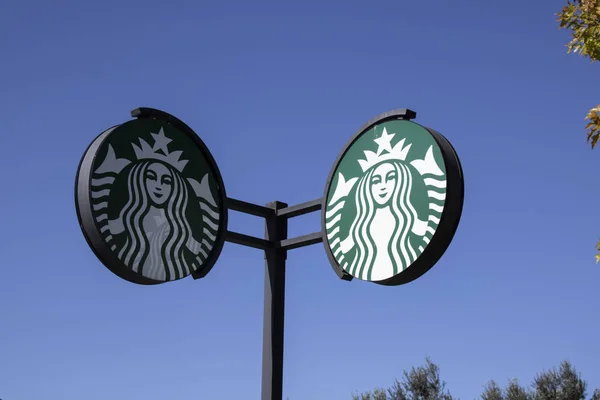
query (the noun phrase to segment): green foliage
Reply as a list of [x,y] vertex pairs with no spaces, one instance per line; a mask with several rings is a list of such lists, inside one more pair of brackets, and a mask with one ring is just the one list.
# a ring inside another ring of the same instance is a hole
[[[570,0],[567,5],[563,7],[562,12],[557,14],[560,29],[566,29],[571,31],[571,40],[567,45],[567,53],[574,53],[588,58],[593,62],[600,60],[600,0],[576,0],[572,3]],[[590,110],[585,118],[588,122],[585,129],[587,130],[587,138],[593,149],[600,138],[600,104]]]
[[504,397],[502,389],[500,388],[496,382],[492,380],[486,386],[483,393],[482,392],[481,399],[484,400],[504,400]]
[[365,393],[360,395],[361,396],[356,395],[352,396],[352,400],[387,400],[387,398],[386,393],[384,389],[375,389],[374,391]]
[[561,364],[559,369],[554,368],[546,372],[541,373],[536,377],[534,382],[535,394],[535,400],[585,400],[587,386],[586,382],[582,380],[580,376],[568,361],[565,361]]
[[513,379],[508,384],[505,390],[505,400],[530,400],[534,399],[534,393],[531,393],[521,386],[519,384],[517,380]]
[[[568,361],[563,361],[559,368],[553,368],[537,375],[529,390],[523,387],[515,379],[509,380],[504,390],[494,381],[489,381],[481,395],[481,400],[585,400],[586,396],[587,384]],[[425,365],[403,372],[403,377],[401,381],[397,380],[387,391],[380,389],[353,396],[352,400],[455,400],[445,388],[445,382],[441,380],[439,367],[427,357]],[[590,400],[600,400],[600,390],[596,388]]]
[[448,391],[444,390],[446,385],[440,378],[439,367],[427,357],[425,366],[412,367],[410,371],[403,371],[403,377],[401,381],[396,380],[392,386],[386,392],[380,389],[372,392],[367,392],[359,396],[353,396],[353,400],[454,400]]
[[534,400],[534,394],[521,386],[519,384],[517,380],[510,380],[504,390],[500,388],[496,382],[492,380],[486,386],[481,396],[481,400]]
[[[567,52],[581,55],[589,58],[592,62],[600,61],[600,0],[576,0],[573,2],[569,1],[557,15],[560,29],[566,29],[571,31],[571,40],[567,45]],[[585,118],[588,122],[585,128],[587,132],[587,139],[593,150],[600,138],[600,105],[590,109]],[[600,261],[600,240],[597,246],[596,264]]]
[[445,383],[440,378],[439,367],[426,357],[426,365],[415,368],[411,368],[410,372],[404,371],[402,382],[396,380],[393,386],[388,392],[388,400],[415,400],[419,399],[438,400],[452,400],[452,396],[445,390]]
[[596,145],[600,137],[600,105],[591,109],[586,116],[585,119],[589,121],[585,128],[587,131],[587,139],[590,143],[593,149]]
[[560,28],[571,30],[572,40],[567,44],[568,52],[582,55],[590,58],[592,62],[600,60],[600,0],[576,0],[573,2],[569,1],[567,5],[563,8],[561,13],[557,14]]

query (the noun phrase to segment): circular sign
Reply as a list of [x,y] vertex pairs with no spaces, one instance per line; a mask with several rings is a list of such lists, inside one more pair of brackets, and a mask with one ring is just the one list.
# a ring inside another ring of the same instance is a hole
[[410,110],[397,110],[379,116],[362,127],[347,144],[335,163],[327,182],[322,209],[322,226],[326,251],[332,265],[340,277],[349,281],[352,277],[385,285],[397,285],[409,282],[424,274],[438,261],[449,245],[457,228],[462,210],[464,193],[463,175],[459,159],[452,146],[441,134],[405,119]]
[[162,111],[143,108],[131,113],[139,118],[109,129],[98,136],[87,149],[80,163],[76,179],[75,200],[80,226],[91,248],[104,265],[121,278],[139,284],[154,284],[181,279],[193,273],[195,278],[202,277],[212,268],[222,249],[227,223],[226,195],[221,176],[213,157],[198,136],[181,121]]

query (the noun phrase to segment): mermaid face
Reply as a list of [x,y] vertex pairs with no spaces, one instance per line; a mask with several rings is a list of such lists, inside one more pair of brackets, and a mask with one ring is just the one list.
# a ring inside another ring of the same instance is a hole
[[170,172],[167,167],[159,163],[153,163],[147,167],[144,179],[147,191],[152,202],[155,206],[162,206],[169,197],[172,191],[172,177]]
[[392,196],[397,183],[397,171],[391,163],[386,162],[376,167],[371,178],[370,185],[371,183],[371,194],[376,203],[381,206],[386,205]]

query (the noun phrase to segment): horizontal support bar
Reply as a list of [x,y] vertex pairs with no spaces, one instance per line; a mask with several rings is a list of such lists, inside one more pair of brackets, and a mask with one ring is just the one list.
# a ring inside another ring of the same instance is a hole
[[278,243],[277,247],[286,250],[290,250],[315,244],[323,241],[322,232],[316,232],[306,235],[300,236],[295,238],[283,240]]
[[315,244],[319,243],[323,241],[322,232],[316,232],[309,234],[289,239],[286,239],[276,243],[263,239],[248,235],[230,231],[227,231],[226,236],[226,241],[232,243],[264,250],[275,248],[279,248],[285,250],[290,250]]
[[253,215],[266,218],[274,215],[274,210],[270,208],[263,206],[258,205],[235,199],[227,198],[227,208],[231,210]]
[[288,218],[291,218],[309,213],[320,210],[322,205],[322,199],[320,198],[310,201],[306,202],[296,205],[283,208],[277,211],[277,216],[284,216]]
[[257,238],[252,236],[230,231],[227,231],[225,240],[229,242],[241,245],[255,248],[263,250],[270,249],[274,247],[273,243],[264,239]]

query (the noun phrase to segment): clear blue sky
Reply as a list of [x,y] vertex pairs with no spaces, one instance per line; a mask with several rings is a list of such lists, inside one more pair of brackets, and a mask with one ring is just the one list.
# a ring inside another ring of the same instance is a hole
[[[595,206],[600,190],[595,179],[600,153],[589,149],[583,130],[585,112],[600,101],[599,67],[564,51],[568,33],[558,31],[554,14],[564,5],[562,0],[471,2],[427,1],[347,2],[186,2],[149,0],[142,2],[4,2],[0,16],[1,228],[0,333],[0,396],[3,400],[188,399],[254,399],[260,397],[263,293],[263,256],[260,251],[228,244],[208,277],[145,288],[119,279],[102,266],[89,249],[78,227],[73,197],[75,171],[86,146],[104,129],[129,119],[129,110],[143,105],[163,109],[183,119],[199,133],[218,161],[229,196],[261,204],[274,200],[296,203],[321,197],[331,165],[348,138],[370,117],[397,107],[417,110],[417,122],[441,131],[455,146],[463,164],[466,186],[464,213],[456,237],[442,260],[418,281],[400,287],[383,287],[355,280],[350,283],[337,279],[320,244],[289,254],[285,349],[285,394],[292,400],[349,399],[352,393],[390,384],[404,369],[422,363],[427,355],[438,364],[452,394],[472,400],[492,377],[502,384],[513,376],[528,384],[536,373],[569,358],[593,387],[598,387],[600,265],[594,265],[594,247],[600,228]],[[229,229],[262,236],[262,221],[232,213]],[[291,223],[291,234],[307,233],[320,229],[318,213]]]

